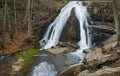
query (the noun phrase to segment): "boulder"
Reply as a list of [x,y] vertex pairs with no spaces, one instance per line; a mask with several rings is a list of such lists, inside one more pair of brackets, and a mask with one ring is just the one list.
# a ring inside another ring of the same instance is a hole
[[59,42],[59,46],[62,47],[67,47],[66,43],[62,42]]
[[116,40],[115,42],[109,43],[104,45],[103,48],[103,53],[105,54],[109,54],[118,52],[119,54],[119,49],[118,51],[117,46],[118,44]]
[[104,45],[117,41],[117,36],[115,34],[113,35],[103,43],[106,44]]
[[106,65],[111,64],[117,61],[118,59],[119,61],[120,55],[118,54],[110,54],[102,56],[102,58],[88,62],[87,67],[90,69],[94,68],[92,69],[97,68],[103,67],[101,66],[108,64]]
[[94,50],[90,50],[90,51],[86,56],[86,61],[88,62],[93,60],[102,58],[103,57],[102,48],[95,48]]
[[69,67],[61,72],[58,76],[76,76],[77,74],[85,69],[85,65],[83,64],[79,64],[81,65],[77,65]]
[[111,68],[107,67],[109,68],[104,68],[96,71],[96,72],[91,73],[85,72],[84,75],[81,74],[81,73],[76,76],[119,76],[120,76],[120,67]]
[[86,76],[87,73],[88,75],[89,71],[90,70],[85,70],[81,72],[76,76]]
[[59,42],[58,46],[59,45],[61,47],[68,47],[68,46],[73,48],[76,49],[80,47],[77,45],[77,44],[69,42]]
[[55,48],[51,48],[46,50],[51,53],[56,55],[59,54],[63,54],[69,52],[69,48],[67,47],[57,47]]
[[117,42],[118,41],[114,42],[108,44],[103,47],[104,50],[111,50],[111,49],[116,47],[117,46]]
[[90,61],[89,61],[87,65],[86,63],[86,69],[88,70],[85,70],[79,73],[77,76],[119,76],[120,74],[120,69],[119,64],[120,60],[119,62],[120,55],[118,54],[110,54],[102,56],[102,58],[96,60]]
[[115,33],[114,30],[114,28],[106,25],[91,25],[90,27],[92,35],[92,42],[93,44],[91,45],[95,45],[93,46],[103,44],[103,41],[107,40],[107,39]]

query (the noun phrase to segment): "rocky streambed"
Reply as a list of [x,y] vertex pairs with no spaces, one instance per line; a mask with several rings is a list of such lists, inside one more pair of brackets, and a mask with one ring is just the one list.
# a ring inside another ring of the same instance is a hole
[[[74,64],[80,62],[75,60],[77,58],[71,59],[73,60],[68,60],[66,59],[67,53],[74,51],[75,51],[75,47],[78,47],[74,45],[65,46],[67,45],[62,44],[61,43],[59,47],[58,45],[58,47],[46,50],[40,50],[42,51],[38,50],[36,53],[32,53],[34,51],[37,51],[35,50],[29,51],[29,50],[25,52],[16,53],[16,54],[8,56],[3,56],[1,57],[0,70],[1,70],[0,73],[2,76],[30,76],[30,75],[33,70],[35,66],[43,62],[48,62],[52,64],[54,64],[55,68],[58,71],[56,72],[60,72],[69,66],[69,65]],[[28,52],[32,52],[30,53]]]
[[[120,72],[119,65],[120,61],[119,59],[120,57],[119,50],[116,51],[115,49],[117,45],[116,44],[113,39],[114,39],[115,36],[112,36],[109,42],[113,42],[106,45],[101,48],[100,47],[96,47],[93,49],[88,53],[87,54],[84,61],[84,64],[74,65],[76,66],[68,67],[72,64],[78,63],[76,62],[69,60],[71,61],[67,61],[66,57],[67,53],[74,51],[75,48],[72,49],[69,47],[58,47],[47,50],[41,51],[31,57],[30,61],[28,62],[23,66],[23,64],[22,64],[24,60],[20,58],[16,59],[16,58],[13,54],[13,56],[6,57],[6,59],[2,61],[2,63],[0,65],[1,70],[0,73],[2,76],[11,76],[9,75],[18,76],[30,76],[31,72],[33,71],[34,67],[35,66],[42,62],[46,61],[52,64],[54,64],[56,71],[57,69],[58,75],[59,76],[93,76],[108,76],[119,76],[119,70]],[[114,48],[112,51],[109,49]],[[68,51],[71,49],[72,51]],[[108,50],[107,51],[107,52],[104,51]],[[50,51],[53,50],[52,52]],[[107,41],[106,42],[107,44]]]
[[[42,62],[46,61],[52,64],[54,64],[55,68],[57,71],[59,76],[70,76],[70,75],[74,76],[79,75],[77,76],[82,76],[81,73],[82,71],[86,73],[86,70],[90,72],[88,73],[93,73],[98,72],[95,70],[98,70],[104,66],[104,62],[106,64],[108,61],[112,66],[115,62],[118,66],[117,67],[119,67],[118,62],[119,64],[119,57],[120,56],[116,55],[117,44],[115,38],[116,40],[116,36],[114,35],[112,36],[114,33],[113,28],[109,29],[101,28],[98,26],[93,25],[91,31],[92,29],[94,33],[92,37],[93,37],[93,42],[96,46],[95,45],[92,49],[91,48],[89,53],[86,51],[85,50],[86,56],[83,62],[85,64],[82,64],[70,67],[68,66],[79,63],[80,59],[78,57],[74,57],[68,56],[68,53],[73,52],[79,47],[73,44],[75,43],[66,42],[68,43],[66,43],[60,42],[58,46],[55,48],[53,48],[46,50],[39,51],[38,49],[30,49],[26,52],[23,52],[17,53],[11,56],[1,57],[0,70],[0,75],[5,76],[29,76],[33,70],[35,66]],[[105,37],[105,39],[103,39],[99,40],[100,38]],[[98,32],[94,32],[95,30],[99,30]],[[115,54],[115,58],[114,56],[112,57],[113,54]],[[93,68],[92,66],[97,66]],[[97,44],[96,41],[96,40],[98,40]],[[111,67],[108,66],[110,69]],[[114,67],[112,67],[112,68],[116,68]],[[106,57],[108,58],[103,58]],[[103,60],[106,59],[108,60]],[[102,33],[102,37],[101,35]],[[101,44],[102,42],[102,46]],[[112,62],[111,60],[112,58]],[[97,65],[96,63],[97,61]],[[99,65],[98,63],[99,61]],[[99,66],[100,64],[100,68]],[[96,39],[97,38],[99,39]],[[100,47],[97,47],[98,46]],[[118,51],[119,53],[119,50]]]

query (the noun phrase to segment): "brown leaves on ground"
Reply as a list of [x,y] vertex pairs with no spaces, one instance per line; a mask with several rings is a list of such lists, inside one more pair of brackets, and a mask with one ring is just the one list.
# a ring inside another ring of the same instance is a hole
[[[5,48],[0,50],[0,55],[9,54],[10,54],[23,50],[22,48],[23,48],[27,45],[24,46],[25,42],[24,40],[27,38],[27,33],[21,33],[23,32],[17,34],[19,35],[15,38],[11,40],[9,36],[9,34],[8,32],[6,36],[6,40],[5,44],[6,42]],[[22,47],[23,45],[24,47]]]

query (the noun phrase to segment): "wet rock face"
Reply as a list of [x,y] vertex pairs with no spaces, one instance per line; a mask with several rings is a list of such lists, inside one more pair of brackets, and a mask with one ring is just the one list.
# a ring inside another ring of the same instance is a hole
[[113,25],[114,19],[113,21],[114,17],[113,19],[113,12],[112,14],[113,11],[111,5],[112,7],[112,3],[110,2],[92,2],[88,3],[88,9],[90,16],[91,20],[90,24],[91,24],[90,30],[91,28],[92,40],[92,44],[93,46],[98,45],[99,45],[103,44],[103,40],[104,41],[109,38],[109,37],[115,33],[114,30],[114,23]]
[[[111,19],[112,14],[107,15],[109,14],[106,13],[113,11],[109,9],[111,8],[111,7],[107,9],[106,7],[111,5],[110,3],[106,4],[108,3],[96,3],[98,4],[97,6],[94,2],[89,5],[88,6],[88,11],[90,15],[91,21],[88,17],[88,21],[91,26],[90,27],[91,32],[90,33],[92,36],[92,44],[93,46],[98,45],[99,45],[103,44],[103,40],[104,41],[109,38],[109,37],[115,33],[114,28],[114,24],[111,22],[115,21]],[[77,41],[81,40],[80,39],[79,35],[80,35],[79,23],[74,13],[74,8],[71,13],[71,15],[69,19],[66,24],[66,25],[63,30],[63,32],[61,36],[61,41],[73,41],[77,43]],[[106,12],[102,11],[102,9],[107,10]],[[92,11],[91,12],[89,7],[91,7]],[[103,16],[103,15],[105,15],[104,19]],[[105,19],[106,22],[104,22]],[[104,20],[102,20],[103,18]],[[99,15],[101,16],[98,16]]]
[[91,29],[92,40],[92,44],[93,46],[98,45],[99,45],[103,44],[103,40],[104,42],[106,40],[114,34],[115,34],[114,29],[115,28],[107,25],[91,25],[90,29]]
[[71,42],[72,41],[77,43],[80,39],[80,31],[79,22],[76,16],[75,15],[75,9],[73,8],[71,12],[71,14],[66,24],[65,25],[65,26],[61,35],[61,41],[66,41]]

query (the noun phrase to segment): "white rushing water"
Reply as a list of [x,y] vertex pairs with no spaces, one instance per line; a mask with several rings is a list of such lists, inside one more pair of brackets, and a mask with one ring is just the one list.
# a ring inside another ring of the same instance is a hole
[[89,25],[87,19],[89,16],[88,11],[87,13],[87,9],[86,7],[82,5],[82,1],[72,1],[70,2],[64,7],[62,9],[60,13],[53,22],[54,23],[51,23],[46,32],[43,38],[40,42],[40,44],[42,48],[43,49],[47,49],[53,47],[54,47],[58,44],[63,28],[65,25],[67,21],[71,14],[72,9],[75,9],[75,14],[79,22],[80,30],[80,35],[77,36],[80,36],[80,40],[81,39],[78,43],[79,49],[75,52],[69,54],[72,55],[74,54],[80,57],[81,60],[81,62],[84,56],[83,50],[88,49],[90,47],[91,43],[90,39],[89,28],[88,29]]
[[[43,49],[47,49],[53,47],[55,47],[58,43],[63,29],[67,21],[71,14],[72,9],[75,9],[75,14],[79,22],[80,30],[80,35],[77,36],[80,36],[80,41],[78,42],[79,50],[78,48],[76,52],[69,53],[68,56],[75,57],[76,57],[76,56],[80,58],[81,60],[79,60],[80,62],[80,64],[84,56],[83,50],[88,49],[90,47],[91,41],[90,42],[89,27],[88,29],[89,25],[87,19],[89,16],[88,11],[87,13],[87,8],[83,6],[81,1],[71,1],[64,7],[63,7],[60,13],[53,22],[53,23],[50,24],[43,38],[40,42],[40,44],[42,48]],[[32,76],[57,76],[57,71],[56,73],[54,65],[50,64],[46,63],[48,62],[43,62],[36,66],[35,67],[33,71]]]
[[83,27],[85,26],[87,29],[87,35],[88,35],[89,32],[88,27],[89,25],[87,21],[87,18],[89,15],[87,11],[87,8],[83,6],[81,1],[73,1],[69,2],[65,7],[63,7],[60,13],[56,18],[53,23],[51,23],[49,27],[48,28],[48,29],[45,34],[43,39],[40,41],[40,46],[41,44],[42,49],[47,49],[53,47],[54,47],[58,44],[63,28],[65,25],[67,21],[70,16],[72,9],[75,8],[75,13],[77,18],[79,22],[81,32],[80,30],[80,37],[81,39],[78,43],[78,44],[81,48],[82,50],[84,46],[85,49],[86,47],[87,49],[90,44],[90,40],[86,40],[91,38],[88,37],[90,36],[87,36],[86,37],[85,29]]
[[57,76],[57,71],[55,69],[54,65],[47,62],[43,62],[39,64],[40,65],[35,66],[33,71],[32,72],[32,76]]

